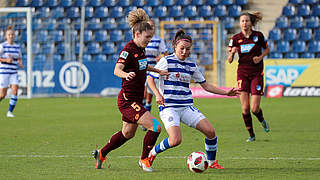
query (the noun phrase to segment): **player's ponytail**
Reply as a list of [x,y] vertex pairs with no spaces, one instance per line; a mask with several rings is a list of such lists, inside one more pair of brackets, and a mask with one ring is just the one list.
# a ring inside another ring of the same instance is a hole
[[180,41],[186,41],[192,43],[192,39],[190,35],[186,34],[184,30],[181,29],[177,31],[175,35],[173,41],[172,39],[172,44],[174,48]]
[[151,30],[152,30],[152,28],[150,24],[148,23],[149,19],[149,17],[143,9],[139,8],[130,12],[127,18],[128,20],[128,22],[133,34],[133,38],[135,33],[136,32],[140,32],[140,33],[144,31]]
[[240,17],[244,15],[249,16],[252,26],[255,26],[257,23],[258,22],[262,20],[263,18],[262,13],[258,11],[253,11],[255,12],[247,12],[241,13]]

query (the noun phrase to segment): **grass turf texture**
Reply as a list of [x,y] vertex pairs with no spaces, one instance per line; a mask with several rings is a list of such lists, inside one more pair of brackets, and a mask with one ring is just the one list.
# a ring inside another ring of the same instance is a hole
[[[154,172],[150,173],[143,172],[138,166],[138,160],[141,153],[143,137],[145,133],[139,127],[135,137],[118,149],[109,154],[102,170],[95,170],[94,160],[91,156],[91,151],[97,147],[103,147],[112,134],[120,130],[122,126],[121,117],[116,104],[116,98],[42,98],[40,99],[20,99],[14,113],[17,117],[9,119],[5,116],[8,105],[8,98],[0,103],[0,179],[140,179],[257,179],[318,179],[320,175],[320,131],[319,110],[320,98],[300,98],[262,99],[262,106],[265,118],[269,123],[271,130],[269,134],[265,133],[256,118],[252,116],[257,140],[251,144],[244,141],[249,137],[241,117],[240,103],[238,99],[195,99],[194,105],[212,122],[218,137],[218,148],[217,159],[227,169],[223,170],[214,170],[210,169],[201,174],[196,174],[189,171],[186,164],[186,158],[192,151],[204,151],[204,135],[182,124],[182,144],[159,155],[153,164]],[[164,127],[157,143],[167,136]],[[152,114],[159,119],[157,108],[153,107]]]

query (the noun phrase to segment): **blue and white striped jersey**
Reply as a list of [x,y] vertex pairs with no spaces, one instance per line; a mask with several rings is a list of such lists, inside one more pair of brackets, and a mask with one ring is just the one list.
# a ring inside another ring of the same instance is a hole
[[167,49],[164,41],[159,37],[155,35],[153,37],[145,49],[145,53],[147,58],[148,64],[148,65],[155,66],[156,62],[155,58],[161,54],[167,51]]
[[13,58],[13,59],[12,63],[8,63],[2,62],[0,64],[0,74],[13,74],[17,73],[18,67],[18,60],[21,59],[21,54],[20,47],[19,45],[14,43],[13,45],[10,45],[7,41],[0,44],[0,57],[3,58],[9,58],[9,57]]
[[188,58],[182,61],[177,58],[175,54],[171,54],[160,59],[160,61],[156,64],[155,68],[162,70],[168,70],[169,74],[168,76],[161,76],[157,73],[151,72],[150,76],[160,79],[159,86],[159,91],[165,100],[165,107],[179,107],[193,105],[192,93],[189,87],[191,78],[195,80],[198,83],[202,83],[207,82],[197,66],[195,62]]

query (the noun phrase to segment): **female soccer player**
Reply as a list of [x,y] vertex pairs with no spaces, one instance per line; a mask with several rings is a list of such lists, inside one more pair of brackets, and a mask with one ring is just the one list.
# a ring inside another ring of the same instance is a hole
[[[148,76],[147,81],[150,87],[153,91],[156,97],[156,100],[159,105],[160,117],[165,126],[169,136],[163,140],[151,150],[149,157],[152,163],[158,153],[162,152],[170,148],[177,146],[181,143],[182,139],[180,128],[180,121],[191,127],[196,129],[205,135],[205,148],[209,162],[209,168],[224,169],[224,167],[220,166],[216,160],[217,140],[214,128],[202,113],[198,109],[193,106],[192,94],[189,85],[192,77],[199,84],[207,91],[213,93],[231,96],[237,95],[237,90],[233,89],[225,91],[214,86],[208,83],[203,76],[194,61],[186,58],[189,57],[193,39],[182,30],[176,32],[172,45],[174,48],[174,53],[160,59],[155,68],[162,70],[168,70],[169,75],[165,76],[159,76],[158,74],[152,73]],[[160,84],[158,89],[154,82],[154,78],[159,78]]]
[[18,76],[17,72],[18,66],[22,68],[23,68],[21,56],[20,46],[19,45],[14,43],[15,33],[14,35],[14,30],[10,27],[9,26],[5,34],[7,41],[4,42],[0,44],[0,97],[0,101],[5,98],[9,86],[9,84],[12,91],[11,100],[10,98],[9,104],[9,108],[7,113],[7,117],[14,117],[13,113],[12,113],[16,105],[18,98],[17,100],[18,85],[19,83]]
[[[251,109],[253,113],[258,119],[261,123],[263,128],[264,128],[265,132],[270,132],[269,127],[263,116],[262,110],[260,107],[261,96],[263,95],[263,58],[270,52],[267,42],[266,42],[262,33],[258,31],[254,31],[251,27],[255,26],[258,21],[262,20],[262,16],[260,12],[252,13],[246,13],[248,12],[240,14],[240,24],[241,32],[233,36],[229,43],[228,52],[229,50],[228,62],[232,63],[234,58],[234,54],[238,51],[239,59],[239,63],[237,71],[237,85],[240,92],[240,98],[242,110],[242,114],[245,124],[250,136],[247,141],[248,142],[255,141],[255,136],[252,123],[252,118],[250,112],[250,102],[249,104],[250,94],[251,94]],[[262,53],[262,47],[264,50]]]
[[101,170],[103,161],[106,160],[106,156],[110,151],[119,147],[134,136],[137,129],[138,125],[142,125],[148,129],[144,138],[142,154],[138,165],[145,171],[152,171],[148,154],[155,144],[161,130],[160,123],[143,107],[142,103],[144,92],[144,86],[146,79],[146,70],[159,73],[162,75],[168,74],[167,72],[159,70],[147,65],[147,60],[145,54],[145,48],[151,40],[153,33],[152,26],[147,22],[149,18],[143,9],[139,9],[130,12],[128,16],[128,21],[131,28],[132,29],[133,39],[127,43],[121,52],[114,69],[114,74],[122,79],[122,88],[118,96],[118,107],[122,115],[123,126],[121,131],[115,133],[104,147],[98,150],[95,150],[93,154],[96,160],[96,168]]

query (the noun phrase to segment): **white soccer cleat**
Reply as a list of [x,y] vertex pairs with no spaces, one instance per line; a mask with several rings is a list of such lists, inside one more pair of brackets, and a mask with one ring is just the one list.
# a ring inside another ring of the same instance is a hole
[[14,117],[15,117],[13,113],[9,111],[7,113],[7,117],[13,118]]
[[256,140],[255,137],[250,137],[245,141],[248,142],[252,142]]

